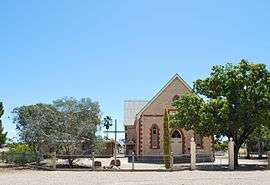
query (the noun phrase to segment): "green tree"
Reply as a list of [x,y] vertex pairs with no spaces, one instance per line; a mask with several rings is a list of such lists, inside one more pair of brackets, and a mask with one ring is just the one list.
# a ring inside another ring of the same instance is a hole
[[[100,118],[101,116],[100,111],[100,107],[98,102],[94,102],[89,98],[85,98],[78,100],[74,98],[70,98],[66,97],[66,98],[59,99],[53,102],[53,107],[55,107],[58,112],[62,115],[60,128],[61,128],[58,139],[61,144],[63,150],[63,154],[68,155],[75,154],[83,152],[85,153],[89,153],[93,151],[95,146],[96,134],[97,128],[101,122]],[[81,143],[83,142],[85,146],[88,146],[85,151],[81,151]],[[72,165],[73,159],[69,157],[69,164]]]
[[[235,165],[238,165],[238,153],[241,146],[254,131],[254,130],[262,125],[270,126],[270,73],[265,64],[256,64],[250,63],[245,60],[241,60],[239,64],[234,65],[230,63],[224,66],[218,65],[213,67],[210,76],[203,80],[197,80],[194,84],[194,91],[198,96],[191,94],[182,96],[179,100],[173,103],[177,110],[177,113],[173,116],[171,126],[176,127],[181,126],[188,129],[193,129],[200,134],[204,136],[211,136],[216,135],[216,137],[226,136],[233,139],[235,143]],[[204,97],[204,101],[201,97]]]
[[[46,144],[51,151],[56,151],[61,154],[70,155],[85,152],[92,152],[88,150],[94,150],[96,137],[95,135],[97,127],[100,123],[100,110],[98,102],[94,102],[89,98],[84,98],[79,100],[72,98],[62,98],[54,101],[52,105],[46,104],[39,104],[19,107],[14,109],[13,113],[15,114],[14,121],[20,134],[21,140],[29,144],[33,147],[36,152],[40,151],[41,145]],[[72,166],[73,158],[68,158],[70,166],[71,164]],[[82,144],[88,147],[82,147]]]
[[247,158],[250,158],[250,152],[258,152],[259,156],[257,157],[261,158],[264,151],[270,150],[270,128],[264,127],[266,126],[263,126],[256,128],[254,132],[250,135],[246,141],[247,151]]
[[[7,137],[7,132],[4,132],[4,129],[2,124],[2,120],[0,119],[0,149],[2,145],[5,144],[5,143],[7,139],[7,138],[6,135]],[[3,105],[1,101],[0,104],[0,117],[1,119],[1,117],[4,113]]]
[[164,128],[162,129],[164,129],[163,140],[164,160],[165,168],[168,169],[170,168],[170,161],[171,163],[170,158],[171,149],[170,146],[171,148],[170,142],[169,125],[169,119],[168,115],[167,110],[165,110],[164,119],[164,125],[163,123]]
[[20,139],[27,144],[37,153],[41,150],[41,145],[46,144],[50,150],[54,150],[58,148],[58,142],[59,133],[61,133],[61,114],[51,105],[47,104],[43,104],[38,104],[18,107],[13,110],[14,117],[13,120],[15,124],[16,122],[16,127],[19,132]]
[[224,141],[219,139],[215,139],[215,150],[218,151],[226,151],[228,148],[228,141]]

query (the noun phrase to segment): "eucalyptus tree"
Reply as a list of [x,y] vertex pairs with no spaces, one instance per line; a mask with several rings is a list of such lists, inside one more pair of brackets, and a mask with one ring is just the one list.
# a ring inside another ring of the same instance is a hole
[[[53,101],[53,104],[38,104],[18,107],[13,110],[14,116],[14,122],[15,122],[20,135],[21,140],[31,145],[36,150],[40,150],[41,146],[45,145],[52,151],[56,151],[61,154],[70,155],[91,150],[94,150],[96,138],[95,134],[98,126],[100,123],[100,108],[98,102],[94,102],[89,98],[85,98],[78,100],[74,98],[64,98]],[[72,163],[74,158],[69,158],[70,166]]]
[[[79,152],[89,152],[94,149],[95,145],[97,127],[101,124],[101,118],[100,107],[98,102],[94,102],[89,98],[85,98],[78,100],[74,98],[69,98],[67,97],[53,101],[53,106],[61,115],[61,123],[60,125],[61,131],[59,134],[59,142],[60,142],[65,155],[75,154]],[[73,162],[70,160],[71,164]],[[84,147],[81,146],[84,145]]]
[[18,107],[13,110],[14,117],[13,120],[19,133],[20,138],[23,142],[27,143],[31,146],[33,150],[37,152],[41,150],[41,145],[46,145],[49,150],[55,150],[59,147],[58,142],[59,134],[61,131],[60,126],[61,120],[61,116],[59,113],[52,105],[39,103],[39,104],[24,106]]

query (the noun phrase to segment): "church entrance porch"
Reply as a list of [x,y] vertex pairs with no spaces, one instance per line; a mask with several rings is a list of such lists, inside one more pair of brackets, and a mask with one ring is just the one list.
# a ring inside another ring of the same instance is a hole
[[180,131],[178,130],[174,130],[171,135],[171,151],[172,151],[174,155],[179,155],[183,154],[183,142],[182,140],[183,138]]

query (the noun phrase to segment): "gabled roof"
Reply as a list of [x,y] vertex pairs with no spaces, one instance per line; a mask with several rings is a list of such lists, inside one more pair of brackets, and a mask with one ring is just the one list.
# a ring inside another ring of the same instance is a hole
[[192,92],[192,88],[177,74],[175,74],[169,81],[150,101],[138,112],[136,116],[141,115],[159,96],[175,79],[179,79],[183,84],[185,86]]
[[128,100],[124,101],[124,125],[127,126],[134,125],[135,119],[137,114],[148,102],[149,101],[139,100]]

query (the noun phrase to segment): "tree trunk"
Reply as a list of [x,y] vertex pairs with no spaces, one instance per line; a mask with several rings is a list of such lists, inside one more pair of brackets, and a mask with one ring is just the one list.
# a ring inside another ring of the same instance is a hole
[[250,159],[250,146],[247,142],[247,157],[245,158]]
[[236,145],[234,147],[234,165],[237,166],[238,166],[238,155],[240,147]]
[[259,142],[259,149],[258,154],[259,152],[258,159],[262,159],[262,149],[263,151],[262,146],[262,142]]
[[70,158],[68,159],[69,167],[72,167],[73,161],[74,160]]

